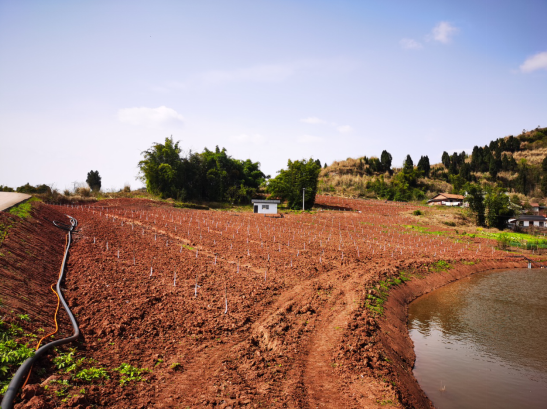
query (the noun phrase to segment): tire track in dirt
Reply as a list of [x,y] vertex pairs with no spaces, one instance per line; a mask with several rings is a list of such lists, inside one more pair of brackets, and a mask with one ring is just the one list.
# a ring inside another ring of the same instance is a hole
[[310,409],[323,408],[388,408],[393,406],[379,403],[370,396],[381,396],[382,387],[376,379],[370,378],[363,378],[356,382],[347,383],[334,371],[333,360],[334,351],[341,341],[344,333],[350,322],[353,312],[359,304],[359,296],[356,290],[364,279],[357,271],[354,276],[347,280],[338,287],[331,301],[324,307],[316,324],[312,339],[308,342],[308,352],[304,361],[303,380],[306,392],[307,404]]
[[335,346],[339,341],[342,333],[341,329],[346,327],[348,318],[351,311],[351,293],[346,293],[342,290],[338,290],[336,297],[325,307],[326,311],[317,318],[316,322],[321,321],[316,327],[313,336],[308,345],[308,353],[304,360],[304,384],[307,395],[307,404],[312,408],[352,407],[351,401],[343,394],[339,379],[333,371],[332,360],[332,353]]

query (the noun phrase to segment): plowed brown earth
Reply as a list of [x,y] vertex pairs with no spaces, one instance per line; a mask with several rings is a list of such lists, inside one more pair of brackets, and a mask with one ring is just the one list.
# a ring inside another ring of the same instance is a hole
[[[50,388],[32,399],[26,398],[18,407],[104,407],[121,408],[254,407],[333,408],[422,407],[431,405],[411,375],[413,348],[403,327],[385,319],[393,312],[387,308],[383,316],[372,310],[368,295],[378,295],[378,282],[397,278],[403,270],[412,279],[410,283],[421,282],[428,277],[441,277],[435,285],[452,280],[461,269],[468,274],[485,266],[499,266],[515,261],[493,248],[493,241],[458,235],[449,228],[439,234],[426,234],[403,226],[413,223],[409,215],[415,207],[404,204],[317,197],[322,209],[349,209],[353,211],[325,210],[310,214],[296,214],[273,220],[257,214],[175,209],[159,203],[135,199],[105,200],[90,206],[71,206],[69,214],[79,220],[79,232],[72,247],[66,282],[66,296],[81,326],[83,336],[76,355],[95,359],[94,366],[107,369],[111,379],[87,382],[75,380],[66,374],[55,374],[71,382],[70,396],[56,397],[56,384],[45,382]],[[140,380],[120,385],[120,375],[114,370],[123,363],[152,370]],[[440,260],[450,263],[451,270],[435,273],[434,268]],[[404,317],[405,302],[412,298],[410,292],[396,308]],[[42,382],[50,374],[32,378],[34,383]],[[473,267],[463,263],[480,259]]]
[[[0,243],[0,317],[9,314],[28,314],[32,319],[32,324],[26,326],[41,327],[45,330],[55,329],[52,319],[56,306],[56,297],[49,286],[57,281],[65,244],[65,233],[53,225],[52,220],[66,220],[65,215],[56,208],[39,203],[35,203],[30,218],[26,219],[4,212],[0,212],[0,223],[8,228],[6,238]],[[70,323],[65,314],[61,314],[61,333],[70,333]]]

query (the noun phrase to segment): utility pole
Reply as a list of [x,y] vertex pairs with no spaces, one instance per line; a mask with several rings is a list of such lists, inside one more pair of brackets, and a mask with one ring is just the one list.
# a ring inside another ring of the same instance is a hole
[[303,212],[305,209],[305,192],[306,188],[303,188],[303,192],[302,207]]

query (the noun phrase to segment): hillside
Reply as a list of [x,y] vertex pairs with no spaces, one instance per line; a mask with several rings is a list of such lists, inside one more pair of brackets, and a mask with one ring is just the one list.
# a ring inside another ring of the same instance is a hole
[[396,184],[403,190],[414,189],[414,193],[407,195],[416,200],[429,198],[441,192],[460,193],[468,182],[505,188],[510,193],[518,195],[521,201],[542,201],[547,195],[547,178],[543,177],[547,170],[547,163],[543,163],[547,156],[547,128],[538,128],[524,132],[517,136],[511,135],[497,139],[484,146],[475,146],[470,156],[464,152],[443,153],[442,162],[430,165],[428,156],[421,156],[419,162],[409,156],[405,159],[406,176],[402,178],[403,168],[391,167],[391,155],[383,150],[381,158],[364,156],[334,162],[321,170],[318,193],[357,197],[378,197],[393,199],[384,187]]

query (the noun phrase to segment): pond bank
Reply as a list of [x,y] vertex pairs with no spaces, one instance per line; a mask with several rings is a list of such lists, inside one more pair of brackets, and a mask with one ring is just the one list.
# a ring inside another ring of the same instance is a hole
[[433,408],[434,406],[422,390],[413,374],[412,370],[416,359],[413,342],[410,338],[407,325],[408,317],[408,305],[418,297],[437,289],[447,284],[479,272],[494,270],[517,268],[525,268],[528,263],[524,260],[507,259],[502,261],[484,262],[473,265],[460,265],[447,271],[433,273],[421,279],[414,279],[392,289],[384,306],[385,310],[384,317],[378,322],[379,346],[383,349],[386,356],[391,362],[400,395],[400,399],[404,406],[419,408]]

